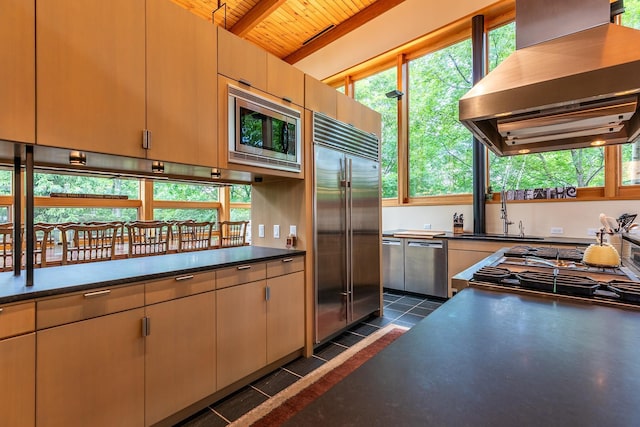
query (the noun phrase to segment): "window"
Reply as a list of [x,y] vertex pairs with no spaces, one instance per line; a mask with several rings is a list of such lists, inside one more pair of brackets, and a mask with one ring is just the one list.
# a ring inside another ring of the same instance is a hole
[[215,186],[203,184],[197,184],[170,182],[163,182],[155,181],[153,186],[154,188],[154,200],[188,201],[219,201],[219,188]]
[[34,173],[34,196],[48,196],[52,193],[77,194],[85,194],[123,196],[133,199],[139,199],[139,181],[135,179],[111,178],[89,176],[87,175],[66,175],[58,173]]
[[239,185],[238,184],[230,186],[230,221],[251,221],[251,211],[250,207],[251,197],[251,185]]
[[[621,150],[622,154],[622,185],[640,185],[640,142],[623,145]],[[640,0],[627,0],[624,2],[625,12],[622,16],[622,24],[629,27],[635,28],[640,30]]]
[[[139,181],[135,179],[112,178],[98,177],[83,175],[67,175],[56,173],[34,173],[34,194],[36,198],[34,212],[34,222],[56,223],[102,221],[129,221],[136,220],[138,216],[138,211],[128,199],[139,200]],[[122,199],[112,198],[108,196],[122,196]],[[96,197],[85,197],[92,195]]]
[[395,67],[355,82],[355,99],[359,102],[380,113],[382,117],[381,166],[382,184],[382,198],[397,198],[398,194],[398,128],[397,113],[398,103],[396,98],[389,99],[384,94],[397,88],[397,71]]
[[471,41],[468,39],[409,62],[409,197],[431,196],[468,193],[472,193],[472,165],[471,134],[458,120],[458,99],[471,88]]
[[[499,157],[492,153],[489,157],[490,171],[490,185],[495,192],[503,189],[523,189],[546,188],[565,186],[588,187],[599,187],[604,185],[604,149],[600,147],[531,154],[505,157]],[[511,53],[515,50],[515,24],[513,23],[489,31],[488,41],[489,45],[489,62],[490,70],[494,68]]]
[[199,222],[218,222],[220,213],[219,193],[220,188],[214,185],[205,184],[159,181],[155,181],[153,185],[154,203],[153,218],[157,220],[174,221],[178,221],[191,220]]
[[8,196],[12,195],[12,171],[6,170],[0,170],[0,196]]

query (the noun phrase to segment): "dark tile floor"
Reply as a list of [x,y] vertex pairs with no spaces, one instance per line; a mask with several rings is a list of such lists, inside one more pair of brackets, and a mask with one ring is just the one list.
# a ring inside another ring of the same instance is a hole
[[175,426],[183,427],[209,427],[226,426],[279,392],[300,379],[372,333],[392,322],[410,328],[440,306],[444,302],[438,299],[385,291],[384,296],[384,316],[371,318],[354,326],[328,343],[317,349],[312,357],[308,358],[301,357],[197,413]]

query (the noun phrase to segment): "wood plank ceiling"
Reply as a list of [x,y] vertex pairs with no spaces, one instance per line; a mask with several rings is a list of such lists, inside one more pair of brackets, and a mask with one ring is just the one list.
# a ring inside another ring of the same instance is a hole
[[405,0],[171,0],[203,18],[213,22],[250,41],[278,57],[293,64],[404,1]]

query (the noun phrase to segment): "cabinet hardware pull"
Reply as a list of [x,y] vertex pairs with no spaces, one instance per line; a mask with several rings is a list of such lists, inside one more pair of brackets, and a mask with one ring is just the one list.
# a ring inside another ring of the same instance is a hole
[[282,100],[288,103],[292,103],[292,99],[288,97],[284,96],[283,98],[282,96]]
[[111,290],[109,289],[105,290],[104,290],[86,293],[84,295],[85,298],[89,298],[101,296],[110,294]]
[[150,318],[148,317],[143,317],[142,320],[142,336],[145,337],[150,335]]
[[194,275],[187,275],[183,276],[177,277],[176,276],[175,281],[182,281],[192,279],[194,278]]
[[151,137],[151,131],[146,129],[144,129],[143,132],[143,141],[142,145],[143,149],[150,149],[151,147],[152,138]]
[[246,266],[241,266],[237,267],[237,270],[244,270],[249,269],[252,267],[249,265],[244,265]]
[[283,264],[284,263],[291,262],[293,261],[293,258],[284,258],[286,259],[282,259]]
[[269,301],[270,299],[270,289],[271,288],[267,287],[265,289],[265,295],[266,301]]
[[250,87],[252,86],[251,82],[248,81],[244,79],[239,79],[238,82],[242,84]]

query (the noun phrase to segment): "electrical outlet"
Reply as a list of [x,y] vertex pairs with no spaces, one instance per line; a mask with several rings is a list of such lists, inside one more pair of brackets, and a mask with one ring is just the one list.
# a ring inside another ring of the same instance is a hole
[[279,225],[274,225],[273,228],[273,236],[275,239],[279,239],[280,237],[280,229]]
[[297,236],[297,229],[296,225],[290,225],[289,232],[290,235],[293,236]]
[[551,227],[550,232],[552,234],[563,234],[563,228],[561,227]]
[[430,230],[432,226],[430,225],[432,224],[426,223],[424,224],[423,225],[423,229],[426,230]]
[[265,228],[264,224],[259,224],[258,229],[258,237],[260,238],[264,238],[265,236]]
[[590,236],[596,236],[596,234],[598,230],[597,228],[588,228],[587,231],[587,235]]

